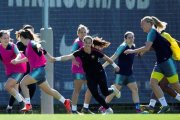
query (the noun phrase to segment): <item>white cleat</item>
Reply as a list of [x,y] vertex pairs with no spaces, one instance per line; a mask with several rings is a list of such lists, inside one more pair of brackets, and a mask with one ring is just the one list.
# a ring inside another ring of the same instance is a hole
[[115,85],[111,85],[111,89],[112,88],[114,92],[116,97],[119,98],[121,97],[121,92],[117,89]]
[[109,114],[113,114],[113,112],[112,108],[109,107],[109,108],[104,111],[106,112],[102,114],[104,115]]

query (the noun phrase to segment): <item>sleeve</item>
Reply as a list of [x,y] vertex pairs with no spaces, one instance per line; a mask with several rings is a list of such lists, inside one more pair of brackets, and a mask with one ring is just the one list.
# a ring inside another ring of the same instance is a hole
[[20,53],[20,52],[16,45],[14,45],[14,52],[16,55]]
[[19,50],[20,51],[24,52],[22,53],[25,54],[26,48],[26,47],[23,43],[19,41],[19,42],[16,43],[17,46]]
[[154,41],[156,38],[156,30],[155,29],[151,29],[147,36],[147,42],[154,42]]
[[47,53],[47,52],[44,48],[43,50],[43,54],[46,55]]
[[[21,48],[23,43],[21,44],[21,42],[18,42],[16,44],[18,48]],[[19,50],[20,50],[20,49]]]
[[125,49],[127,45],[128,44],[124,44],[124,43],[120,45],[117,49],[114,54],[117,56],[119,56]]
[[72,46],[71,53],[72,53],[77,50],[79,49],[79,47],[78,42],[74,42]]
[[81,51],[78,50],[73,53],[74,57],[79,57],[81,55]]

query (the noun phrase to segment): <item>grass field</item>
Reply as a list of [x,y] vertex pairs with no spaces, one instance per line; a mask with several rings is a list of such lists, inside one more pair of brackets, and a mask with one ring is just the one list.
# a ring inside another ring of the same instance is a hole
[[180,114],[122,114],[104,115],[99,114],[95,115],[82,115],[64,114],[0,114],[0,120],[180,120]]

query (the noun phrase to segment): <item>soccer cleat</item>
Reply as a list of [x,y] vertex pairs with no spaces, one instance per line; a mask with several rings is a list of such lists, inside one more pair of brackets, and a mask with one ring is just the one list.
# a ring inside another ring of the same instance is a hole
[[136,109],[136,113],[141,113],[142,111],[140,109]]
[[71,113],[71,100],[70,99],[66,99],[64,103],[64,105],[66,109],[67,113]]
[[149,112],[147,111],[143,111],[139,109],[136,109],[136,113],[141,114],[149,114]]
[[109,107],[109,108],[104,111],[106,112],[102,114],[113,114],[113,110]]
[[32,109],[32,105],[30,104],[25,104],[24,108],[21,109],[22,112],[31,111]]
[[94,113],[90,110],[88,108],[84,108],[84,106],[81,110],[81,113],[86,114],[96,114]]
[[99,113],[105,113],[105,109],[106,110],[102,105],[98,110]]
[[111,89],[112,88],[114,92],[116,97],[119,98],[121,97],[121,92],[117,89],[115,85],[111,85]]
[[153,109],[155,108],[149,105],[140,105],[141,112],[142,111],[148,111],[150,113],[154,113],[155,110]]
[[166,113],[166,112],[170,111],[170,107],[168,106],[162,106],[161,108],[160,106],[160,111],[158,111],[158,114]]

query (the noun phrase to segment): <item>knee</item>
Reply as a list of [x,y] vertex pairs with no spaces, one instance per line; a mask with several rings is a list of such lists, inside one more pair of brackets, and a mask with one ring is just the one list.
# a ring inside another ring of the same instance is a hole
[[154,79],[151,79],[150,82],[151,87],[154,88],[154,87],[158,86],[158,81]]
[[77,88],[74,88],[74,93],[79,94],[80,93],[81,89]]
[[172,88],[176,90],[178,90],[180,88],[180,84],[178,83],[173,83],[175,84],[171,84]]
[[6,91],[10,91],[12,88],[13,87],[9,84],[5,84],[4,86]]
[[21,80],[20,82],[20,86],[26,85],[25,84],[24,80]]
[[79,96],[80,90],[75,88],[74,87],[73,93],[74,95]]
[[169,88],[168,84],[160,83],[159,85],[164,92],[165,90],[166,92],[167,88]]
[[86,95],[87,96],[92,96],[91,91],[88,89],[87,88]]

